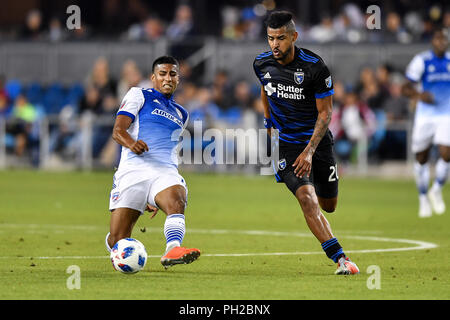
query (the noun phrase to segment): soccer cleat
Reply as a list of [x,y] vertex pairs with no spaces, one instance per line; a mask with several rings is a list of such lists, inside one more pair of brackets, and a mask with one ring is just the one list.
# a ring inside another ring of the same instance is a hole
[[353,262],[347,257],[341,257],[338,262],[338,266],[336,271],[335,274],[338,275],[348,275],[359,274],[360,272],[356,264]]
[[431,207],[435,213],[440,215],[444,213],[446,208],[442,196],[441,190],[439,189],[431,188],[428,193],[428,197],[431,205]]
[[197,259],[201,254],[199,249],[193,248],[178,247],[174,247],[165,254],[161,259],[161,263],[167,270],[167,268],[177,264],[187,264],[191,263]]
[[421,195],[419,198],[419,217],[422,218],[427,218],[432,216],[432,209],[429,201],[426,195]]

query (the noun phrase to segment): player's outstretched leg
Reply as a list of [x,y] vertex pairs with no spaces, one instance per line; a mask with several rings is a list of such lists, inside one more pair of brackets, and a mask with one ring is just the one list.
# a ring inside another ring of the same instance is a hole
[[338,264],[335,274],[342,275],[347,275],[358,274],[359,270],[355,263],[350,260],[345,254],[337,239],[333,236],[329,222],[321,212],[319,208],[317,197],[312,186],[308,185],[304,185],[297,189],[296,194],[295,194],[300,204],[308,226],[313,234],[314,234],[321,244],[324,251],[328,258],[329,258]]
[[164,227],[164,233],[166,240],[166,250],[160,261],[165,268],[178,264],[189,264],[196,260],[200,255],[200,250],[195,248],[189,248],[181,247],[185,233],[185,220],[184,211],[186,204],[186,189],[181,185],[174,185],[158,193],[155,198],[155,201],[158,205],[167,215]]

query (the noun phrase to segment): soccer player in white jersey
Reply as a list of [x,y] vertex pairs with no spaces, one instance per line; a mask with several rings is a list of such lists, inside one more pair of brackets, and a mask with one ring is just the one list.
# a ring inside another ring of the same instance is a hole
[[114,175],[109,208],[111,212],[110,231],[105,238],[106,246],[109,250],[121,239],[129,237],[138,218],[146,210],[156,213],[160,209],[167,214],[164,226],[164,233],[166,240],[166,250],[161,260],[161,264],[166,268],[172,265],[190,263],[196,260],[200,255],[200,250],[193,248],[180,247],[185,234],[185,217],[184,213],[187,202],[187,187],[184,179],[178,172],[177,145],[181,134],[187,124],[188,118],[188,112],[173,100],[172,96],[179,82],[179,64],[175,58],[168,56],[164,56],[156,59],[153,64],[151,78],[154,89],[131,88],[125,96],[117,113],[112,136],[122,147],[120,163],[118,169]]
[[[432,49],[418,54],[413,58],[406,70],[406,76],[409,81],[403,86],[403,93],[410,98],[417,100],[412,138],[412,150],[415,155],[415,163],[414,167],[416,183],[419,193],[419,217],[431,217],[433,211],[437,214],[443,214],[445,210],[445,204],[443,200],[441,190],[447,179],[450,157],[450,53],[447,49],[449,38],[445,28],[435,30],[431,41]],[[432,145],[437,145],[439,156],[435,168],[435,178],[431,188],[429,188],[430,173],[429,156]]]

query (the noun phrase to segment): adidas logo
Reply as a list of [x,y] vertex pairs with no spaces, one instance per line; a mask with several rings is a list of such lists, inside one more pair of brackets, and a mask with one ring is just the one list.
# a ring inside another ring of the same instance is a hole
[[263,78],[266,79],[271,79],[270,73],[268,71],[264,76]]

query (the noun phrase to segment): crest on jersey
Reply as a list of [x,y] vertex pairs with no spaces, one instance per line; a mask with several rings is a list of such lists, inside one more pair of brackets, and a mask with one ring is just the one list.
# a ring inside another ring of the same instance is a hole
[[278,169],[280,170],[284,170],[286,167],[286,159],[280,159],[278,162]]
[[303,82],[304,78],[304,72],[295,72],[294,75],[294,79],[297,84],[301,84]]

